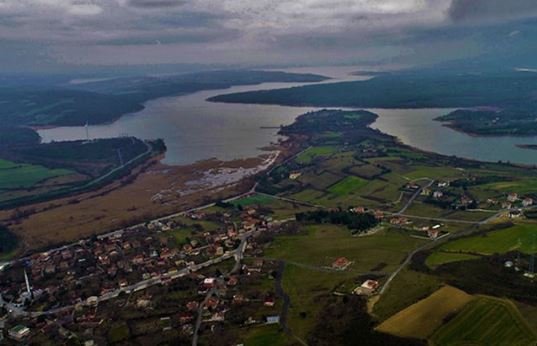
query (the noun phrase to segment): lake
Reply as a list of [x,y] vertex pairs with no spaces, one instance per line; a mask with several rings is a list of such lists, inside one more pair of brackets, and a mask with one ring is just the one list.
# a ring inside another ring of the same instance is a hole
[[[221,90],[204,91],[184,96],[162,98],[146,102],[144,110],[124,116],[112,124],[93,126],[89,127],[90,138],[108,138],[123,135],[135,136],[144,139],[164,138],[168,149],[163,163],[173,165],[181,165],[212,158],[227,160],[255,157],[263,153],[263,148],[280,139],[277,134],[279,126],[291,124],[297,116],[316,109],[311,107],[296,107],[261,105],[228,104],[207,102],[207,98],[221,94],[255,90],[263,90],[303,85],[296,83],[266,83],[254,86],[242,86]],[[452,130],[433,120],[437,116],[446,114],[450,110],[434,109],[412,110],[399,110],[372,109],[380,118],[371,126],[384,132],[398,137],[405,143],[424,150],[486,161],[495,161],[499,160],[530,164],[537,163],[537,151],[518,148],[515,144],[537,144],[537,137],[520,138],[516,137],[474,137]],[[289,69],[288,72],[305,72],[321,74],[334,79],[322,83],[331,83],[340,81],[361,80],[368,78],[363,76],[352,76],[348,73],[361,69],[357,67],[326,67],[324,68],[311,68]],[[38,130],[44,142],[67,140],[85,139],[85,127],[58,127],[57,128]]]

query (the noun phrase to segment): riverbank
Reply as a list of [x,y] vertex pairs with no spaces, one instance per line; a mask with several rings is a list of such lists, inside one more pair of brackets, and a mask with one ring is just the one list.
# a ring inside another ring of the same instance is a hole
[[161,163],[163,156],[153,158],[132,170],[131,174],[95,191],[9,210],[0,211],[0,222],[8,226],[21,241],[17,255],[21,255],[70,242],[96,234],[100,234],[202,205],[240,195],[250,191],[255,184],[255,177],[293,154],[299,146],[296,141],[289,139],[271,147],[271,151],[254,158],[224,161],[214,159],[201,161],[194,164],[181,166],[171,166]]

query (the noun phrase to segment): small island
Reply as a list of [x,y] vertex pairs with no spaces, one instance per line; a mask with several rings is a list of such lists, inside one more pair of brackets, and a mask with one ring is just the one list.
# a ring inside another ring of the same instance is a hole
[[458,109],[446,115],[436,118],[437,121],[444,122],[446,127],[472,135],[481,136],[528,136],[537,134],[537,123],[535,115],[525,109],[516,109],[512,108],[500,109],[488,108],[486,109]]
[[537,145],[533,144],[520,144],[516,146],[523,149],[536,150],[537,150]]

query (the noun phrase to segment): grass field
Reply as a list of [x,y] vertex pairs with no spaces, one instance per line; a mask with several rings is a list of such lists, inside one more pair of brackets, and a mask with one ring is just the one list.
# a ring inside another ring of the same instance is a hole
[[399,312],[378,326],[376,330],[386,333],[402,337],[421,339],[426,339],[432,335],[444,322],[446,318],[455,314],[473,299],[473,296],[455,288],[446,285],[428,297]]
[[300,192],[289,196],[290,198],[295,199],[301,201],[309,202],[313,202],[318,198],[324,195],[324,192],[316,190],[310,189],[306,189],[301,191]]
[[322,307],[319,300],[324,296],[331,294],[334,290],[343,291],[350,291],[353,287],[353,275],[347,272],[329,272],[310,269],[288,263],[284,272],[283,281],[283,287],[285,291],[289,296],[291,301],[288,318],[288,324],[294,334],[302,339],[306,339],[308,334],[318,321],[318,315],[321,311]]
[[254,328],[248,331],[244,338],[244,346],[277,346],[285,344],[287,338],[284,333],[280,331],[279,326],[263,326]]
[[435,179],[452,178],[461,177],[464,173],[452,167],[439,167],[417,166],[413,166],[410,171],[403,175],[409,179],[415,179],[426,178]]
[[533,178],[524,178],[514,181],[500,182],[483,185],[481,187],[485,189],[503,192],[503,193],[516,192],[520,194],[533,193],[537,190],[537,179]]
[[508,301],[494,298],[484,297],[479,297],[470,303],[453,319],[434,334],[431,343],[433,345],[482,345],[486,346],[499,345],[535,345],[537,338],[534,332],[523,319],[515,305]]
[[350,151],[345,152],[340,152],[329,157],[319,163],[319,167],[326,170],[336,173],[342,172],[345,169],[356,165],[360,163],[354,157],[354,152]]
[[[357,286],[357,276],[369,271],[390,272],[396,268],[411,250],[424,243],[425,241],[409,237],[402,232],[394,230],[383,230],[371,236],[359,237],[353,237],[346,228],[332,225],[313,225],[305,227],[305,234],[277,237],[265,252],[266,257],[284,260],[286,264],[283,280],[283,287],[291,299],[291,306],[289,318],[289,325],[294,333],[304,340],[317,321],[317,317],[323,305],[318,302],[322,297],[335,291],[349,293]],[[329,268],[335,259],[343,256],[354,262],[346,271],[333,271]],[[421,281],[416,284],[422,285]]]
[[174,240],[179,247],[187,242],[187,238],[191,237],[193,233],[192,230],[188,229],[177,229],[170,232],[169,233]]
[[333,194],[337,196],[344,196],[349,194],[356,193],[360,189],[366,185],[367,185],[368,181],[364,179],[358,177],[352,176],[348,176],[334,185],[329,188],[328,191]]
[[300,164],[306,165],[311,164],[314,159],[318,157],[327,156],[331,155],[337,151],[337,147],[331,146],[320,146],[318,147],[313,147],[309,148],[296,157],[295,161]]
[[329,225],[315,225],[306,227],[307,234],[278,237],[266,251],[266,256],[271,258],[284,259],[288,261],[314,267],[330,267],[333,261],[339,257],[345,257],[354,262],[347,270],[357,274],[374,270],[389,272],[395,269],[411,250],[424,243],[426,241],[407,236],[404,232],[393,230],[383,230],[371,236],[359,237],[353,237],[348,229],[339,226]]
[[477,259],[480,257],[474,255],[462,253],[453,253],[440,251],[436,251],[429,256],[426,261],[426,265],[432,268],[436,267],[440,265],[448,263]]
[[303,174],[299,179],[300,183],[311,186],[319,190],[323,190],[336,183],[341,180],[341,176],[325,171],[317,175],[313,172],[308,172],[307,174]]
[[441,285],[441,281],[434,276],[406,269],[399,273],[381,298],[374,306],[373,313],[378,319],[382,321],[388,319],[389,317],[435,292]]
[[264,195],[257,194],[237,200],[233,201],[232,204],[236,206],[243,206],[260,205],[264,205],[271,204],[274,200],[274,198]]
[[214,222],[202,220],[193,220],[189,218],[185,217],[178,217],[177,216],[176,221],[180,222],[184,225],[188,227],[190,227],[196,225],[200,225],[203,229],[205,231],[212,231],[217,230],[220,226],[220,225]]
[[373,177],[382,173],[382,169],[379,168],[374,165],[366,164],[368,165],[356,166],[352,167],[349,171],[353,174],[363,177],[368,178],[368,179]]
[[487,255],[498,253],[503,253],[516,250],[526,253],[532,253],[537,252],[537,224],[522,223],[507,229],[490,232],[485,234],[453,241],[441,247],[440,250],[451,252],[472,252]]
[[0,160],[0,190],[11,189],[25,189],[30,188],[42,181],[52,178],[71,174],[74,172],[63,169],[49,169],[42,166],[26,164],[19,164],[4,160]]

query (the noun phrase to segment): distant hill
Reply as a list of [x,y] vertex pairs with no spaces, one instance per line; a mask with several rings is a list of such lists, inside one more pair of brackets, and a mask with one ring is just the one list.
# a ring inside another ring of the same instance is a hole
[[125,114],[138,111],[143,109],[143,103],[149,100],[161,97],[186,94],[204,90],[228,88],[235,85],[246,85],[270,82],[319,82],[328,78],[322,76],[309,74],[300,74],[266,71],[217,71],[203,72],[173,76],[153,77],[134,77],[122,78],[78,84],[67,84],[63,87],[28,86],[8,87],[0,88],[0,126],[15,126],[19,125],[38,126],[72,126],[88,124],[100,124],[113,121]]
[[448,108],[486,106],[504,106],[517,105],[520,101],[527,102],[537,101],[537,74],[528,72],[506,71],[495,73],[469,73],[459,74],[452,72],[446,72],[436,73],[432,70],[424,71],[407,71],[378,76],[369,80],[315,85],[274,90],[269,90],[239,93],[216,96],[209,100],[217,102],[266,104],[278,104],[296,106],[335,107],[384,108],[425,108],[444,107]]

